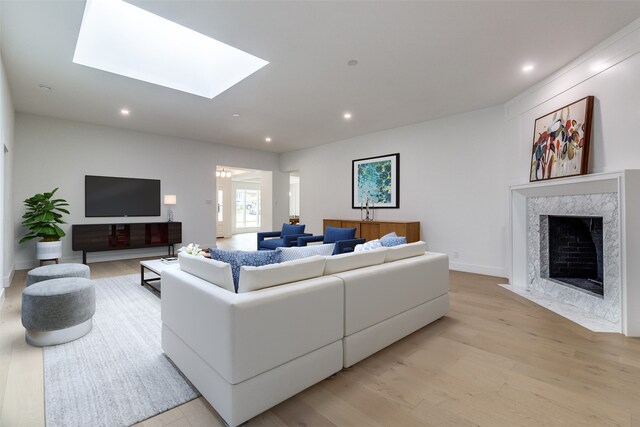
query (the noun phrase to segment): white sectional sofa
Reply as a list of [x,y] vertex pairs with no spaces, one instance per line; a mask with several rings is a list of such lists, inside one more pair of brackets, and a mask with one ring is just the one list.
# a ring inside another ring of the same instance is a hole
[[165,353],[197,388],[230,426],[238,425],[346,367],[350,366],[446,314],[449,308],[448,261],[447,255],[425,252],[425,243],[419,242],[392,248],[327,257],[317,256],[260,267],[241,267],[239,293],[234,292],[229,264],[181,255],[181,268],[165,270],[162,275],[162,346]]

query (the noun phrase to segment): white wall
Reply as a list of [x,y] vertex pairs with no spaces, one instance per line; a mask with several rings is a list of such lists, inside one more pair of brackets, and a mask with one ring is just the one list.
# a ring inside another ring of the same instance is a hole
[[509,149],[514,159],[508,172],[508,184],[518,184],[529,182],[529,167],[533,138],[533,124],[535,119],[565,105],[589,95],[595,95],[590,156],[590,173],[640,168],[640,139],[636,135],[635,129],[640,120],[640,19],[636,21],[549,77],[506,104]]
[[[12,178],[14,139],[14,110],[4,67],[0,55],[0,147],[3,153],[3,159],[0,163],[0,191],[2,195],[3,204],[0,210],[0,240],[2,244],[0,248],[0,260],[2,258],[1,275],[4,287],[9,287],[14,269],[13,243],[14,239],[13,226],[13,205]],[[0,302],[4,291],[0,289]]]
[[272,178],[273,173],[269,171],[260,171],[260,194],[261,224],[260,231],[272,231],[275,225],[272,220],[273,216],[273,176]]
[[285,171],[298,170],[300,175],[300,210],[301,222],[307,225],[307,231],[318,234],[322,232],[322,218],[359,218],[360,212],[351,208],[351,160],[400,152],[400,209],[376,209],[376,219],[417,220],[421,222],[421,238],[427,242],[429,250],[450,254],[451,268],[461,270],[501,276],[507,276],[505,246],[507,228],[507,196],[504,167],[508,154],[504,147],[504,109],[499,106],[354,138],[314,148],[287,153],[281,155],[281,169]]
[[[166,221],[164,206],[161,217],[120,218],[84,218],[84,174],[161,179],[161,194],[177,194],[177,204],[173,208],[175,220],[183,222],[183,243],[195,242],[202,246],[216,244],[215,190],[215,170],[217,164],[231,164],[246,168],[277,171],[279,158],[276,154],[237,148],[89,124],[22,114],[17,114],[15,128],[15,153],[14,190],[15,200],[22,200],[36,193],[60,187],[58,195],[70,202],[71,215],[66,221],[70,224]],[[35,264],[35,242],[16,246],[15,264],[17,268],[29,268]],[[162,250],[149,252],[139,251],[117,251],[89,254],[89,261],[136,257],[148,253],[161,254]],[[63,228],[69,234],[63,240],[63,262],[80,260],[81,253],[71,251],[70,225]],[[289,193],[285,191],[273,195],[274,202],[287,203]],[[15,217],[19,218],[23,211],[22,204],[15,204]],[[23,231],[15,220],[14,224],[18,231],[16,243]],[[281,223],[283,219],[273,217],[274,223]]]
[[273,199],[272,212],[272,219],[273,227],[269,230],[265,231],[282,230],[282,223],[288,223],[289,215],[289,200],[288,196],[289,188],[289,173],[275,172],[272,175],[272,188],[273,194],[284,195],[286,198],[274,197]]
[[300,187],[300,182],[291,182],[289,188],[290,195],[289,200],[289,216],[298,216],[300,209],[299,199]]

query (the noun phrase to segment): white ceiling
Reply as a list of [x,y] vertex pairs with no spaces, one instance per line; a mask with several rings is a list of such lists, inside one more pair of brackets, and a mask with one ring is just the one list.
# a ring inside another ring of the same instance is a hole
[[[237,146],[279,152],[298,149],[503,103],[537,82],[640,16],[640,2],[592,1],[547,2],[537,1],[492,2],[308,1],[293,2],[273,1],[132,1],[133,4],[271,62],[270,64],[215,98],[211,100],[74,64],[72,60],[84,8],[83,1],[2,1],[1,48],[16,111]],[[535,70],[527,75],[520,70],[527,61],[537,64]],[[130,117],[120,117],[119,110],[124,107],[131,109]],[[349,123],[341,117],[346,110],[354,115]],[[39,88],[40,83],[54,88],[47,93]],[[356,67],[346,65],[351,58],[360,61]],[[263,141],[267,135],[274,139],[269,145]]]

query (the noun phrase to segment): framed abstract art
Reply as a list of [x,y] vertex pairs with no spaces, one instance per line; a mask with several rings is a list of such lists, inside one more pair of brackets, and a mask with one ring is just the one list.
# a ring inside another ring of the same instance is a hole
[[354,160],[352,160],[352,208],[356,209],[362,207],[368,199],[370,203],[373,203],[376,209],[381,208],[399,208],[399,166],[399,153]]
[[594,100],[594,96],[588,96],[539,118],[535,120],[531,162],[530,167],[530,182],[586,174],[588,169],[592,115]]

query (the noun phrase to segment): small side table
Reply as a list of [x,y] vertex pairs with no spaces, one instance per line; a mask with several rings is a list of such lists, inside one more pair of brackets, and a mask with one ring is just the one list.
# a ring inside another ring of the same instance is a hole
[[53,258],[55,259],[43,259],[39,260],[39,266],[43,266],[45,262],[47,262],[52,261],[56,263],[54,264],[59,264],[59,259],[57,258]]
[[[146,285],[160,294],[161,292],[160,285],[161,275],[162,271],[179,267],[178,261],[175,261],[166,263],[159,259],[157,260],[140,261],[140,270],[141,276],[140,283],[142,287]],[[145,269],[152,273],[158,277],[145,278]]]

